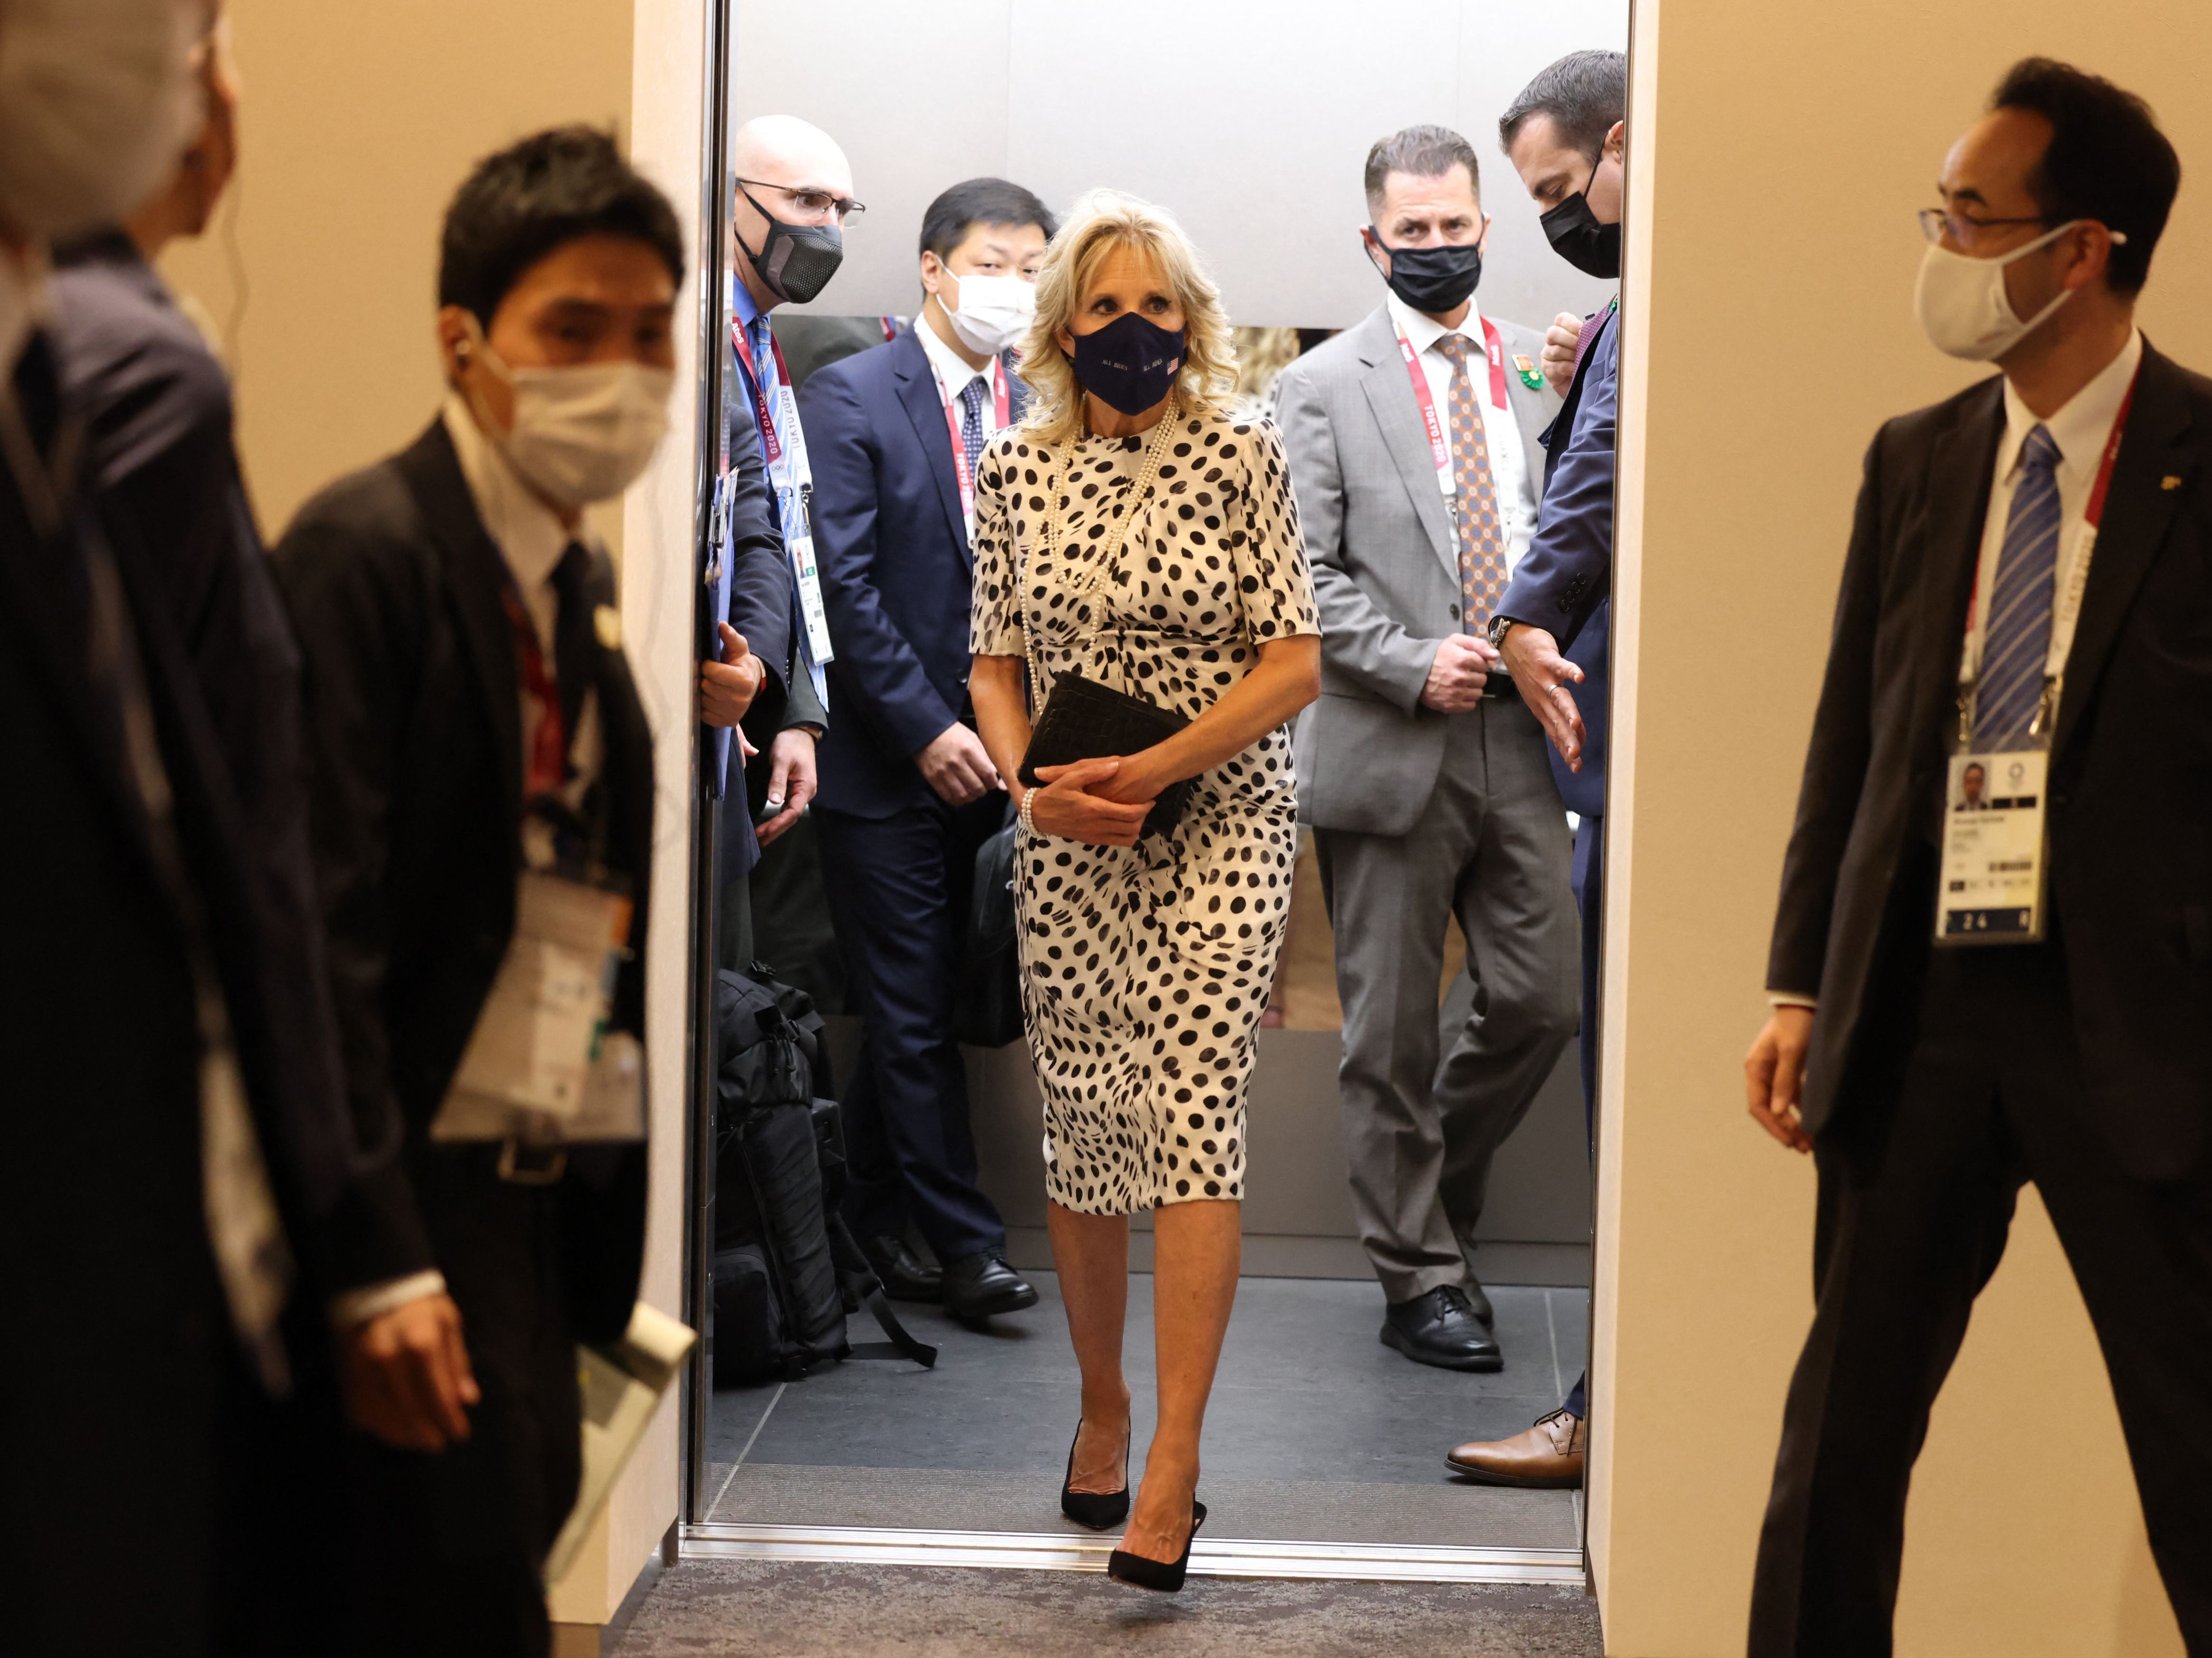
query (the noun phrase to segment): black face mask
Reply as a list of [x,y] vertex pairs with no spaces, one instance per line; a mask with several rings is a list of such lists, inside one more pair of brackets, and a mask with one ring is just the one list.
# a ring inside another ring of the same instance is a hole
[[[1481,276],[1482,257],[1480,244],[1398,248],[1382,246],[1390,263],[1386,284],[1406,304],[1422,313],[1440,314],[1455,310],[1475,291]],[[1375,240],[1381,246],[1379,231]]]
[[796,304],[805,304],[819,295],[840,266],[842,259],[842,229],[835,225],[799,226],[777,220],[739,184],[738,190],[768,221],[769,229],[758,252],[745,246],[741,235],[734,238],[767,287],[783,300]]
[[1096,332],[1073,335],[1073,364],[1081,386],[1120,413],[1134,416],[1160,404],[1173,389],[1184,361],[1185,331],[1164,330],[1134,312],[1127,312]]
[[1585,192],[1578,192],[1540,216],[1540,222],[1554,252],[1577,269],[1592,276],[1617,280],[1620,268],[1620,225],[1599,223],[1587,203]]

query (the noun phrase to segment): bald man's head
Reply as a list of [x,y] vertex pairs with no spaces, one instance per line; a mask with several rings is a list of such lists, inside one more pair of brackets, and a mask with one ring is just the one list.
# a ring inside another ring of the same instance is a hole
[[842,150],[826,131],[793,115],[769,114],[754,117],[738,128],[731,140],[731,163],[738,176],[778,185],[791,185],[806,179],[830,189],[830,193],[848,197],[854,191],[851,167]]
[[[758,306],[764,310],[787,300],[802,303],[819,291],[842,257],[842,225],[857,210],[850,164],[835,140],[812,124],[788,115],[763,115],[751,118],[737,130],[731,142],[732,264]],[[771,248],[771,237],[783,245]]]

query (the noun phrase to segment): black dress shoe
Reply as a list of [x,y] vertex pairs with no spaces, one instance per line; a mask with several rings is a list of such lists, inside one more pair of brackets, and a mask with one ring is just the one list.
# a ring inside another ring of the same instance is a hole
[[1379,1339],[1418,1363],[1463,1371],[1496,1372],[1503,1368],[1502,1352],[1490,1331],[1476,1316],[1468,1297],[1457,1287],[1447,1284],[1414,1299],[1389,1305]]
[[1174,1562],[1161,1562],[1117,1548],[1109,1554],[1109,1575],[1116,1581],[1163,1593],[1176,1593],[1184,1586],[1193,1541],[1207,1515],[1206,1505],[1194,1498],[1192,1527],[1180,1558]]
[[1470,1272],[1463,1291],[1474,1316],[1486,1327],[1494,1329],[1494,1309],[1483,1287]]
[[923,1262],[902,1239],[892,1236],[878,1236],[868,1239],[863,1247],[866,1256],[891,1299],[909,1302],[935,1303],[942,1299],[942,1271],[938,1266]]
[[942,1274],[942,1300],[948,1311],[963,1321],[977,1321],[994,1315],[1013,1312],[1036,1305],[1038,1293],[1011,1267],[999,1251],[986,1250],[946,1263]]

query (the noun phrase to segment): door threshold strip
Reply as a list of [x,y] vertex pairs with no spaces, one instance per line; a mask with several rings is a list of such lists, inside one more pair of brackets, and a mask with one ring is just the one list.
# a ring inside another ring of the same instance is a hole
[[[704,1522],[683,1528],[682,1558],[1104,1572],[1114,1540],[1065,1533],[1034,1533]],[[1201,1533],[1194,1547],[1189,1570],[1193,1575],[1224,1577],[1583,1585],[1583,1556],[1576,1550],[1282,1541],[1209,1538]]]

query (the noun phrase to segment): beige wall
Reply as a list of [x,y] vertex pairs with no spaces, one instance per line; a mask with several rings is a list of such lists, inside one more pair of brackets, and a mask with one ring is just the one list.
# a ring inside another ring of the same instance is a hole
[[228,0],[245,96],[240,174],[223,210],[235,233],[235,264],[223,221],[201,243],[179,247],[166,268],[236,347],[241,452],[264,529],[274,537],[304,498],[335,477],[398,446],[428,422],[440,392],[432,326],[439,222],[470,163],[502,143],[560,120],[586,120],[628,131],[631,94],[631,9],[628,0],[361,0],[335,5],[288,0]]
[[[2090,9],[2054,0],[1863,0],[1853,6],[1776,8],[1762,0],[1638,0],[1626,343],[1603,1157],[1593,1538],[1611,1653],[1650,1658],[1741,1652],[1751,1564],[1788,1374],[1810,1315],[1811,1169],[1760,1135],[1742,1112],[1740,1060],[1759,1022],[1765,942],[1863,452],[1880,419],[1952,392],[1970,377],[1922,341],[1910,305],[1921,241],[1911,212],[1929,201],[1942,155],[2011,59],[2035,50],[2072,58],[2146,94],[2190,164],[2212,159],[2212,117],[2199,92],[2204,41],[2202,0],[2121,0]],[[2181,1649],[2150,1566],[2108,1391],[2087,1324],[2041,1209],[2030,1193],[1935,1420],[1909,1514],[1899,1651],[1911,1655],[2149,1658]],[[2212,361],[2212,228],[2201,188],[2187,188],[2154,269],[2143,321],[2161,347],[2199,365]]]

